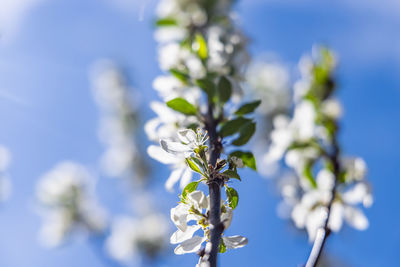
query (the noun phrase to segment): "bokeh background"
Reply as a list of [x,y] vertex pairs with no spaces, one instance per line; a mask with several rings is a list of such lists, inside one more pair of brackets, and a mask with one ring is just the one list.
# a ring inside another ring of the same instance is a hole
[[[157,62],[156,46],[153,35],[155,0],[0,0],[0,134],[0,142],[10,149],[13,160],[9,171],[13,185],[13,193],[10,199],[0,207],[0,267],[108,266],[98,255],[102,248],[79,238],[56,250],[49,250],[39,245],[37,235],[42,220],[35,211],[34,191],[37,179],[58,162],[66,159],[80,162],[95,171],[103,148],[97,138],[99,113],[91,94],[88,73],[91,64],[101,58],[107,58],[117,61],[129,76],[130,82],[140,93],[140,108],[144,120],[154,116],[147,104],[157,98],[151,82],[160,72]],[[345,109],[340,139],[346,154],[363,156],[369,167],[369,180],[373,183],[375,203],[366,213],[370,221],[370,228],[362,233],[345,226],[340,234],[331,236],[326,248],[329,257],[337,261],[335,266],[400,266],[400,221],[399,194],[400,180],[398,176],[400,140],[400,3],[396,0],[309,1],[305,0],[245,0],[237,2],[236,9],[243,29],[251,39],[250,50],[253,58],[273,51],[286,65],[294,67],[302,54],[309,51],[314,43],[327,44],[338,53],[340,60],[338,72],[340,89],[339,94]],[[288,222],[276,217],[276,208],[279,198],[274,192],[274,184],[247,170],[242,176],[243,182],[236,186],[240,194],[240,203],[235,213],[230,233],[248,236],[249,246],[221,255],[222,266],[298,266],[305,261],[310,249],[305,233],[294,230]],[[117,214],[125,212],[131,204],[126,203],[124,184],[117,180],[99,177],[97,191],[103,205]],[[153,161],[155,181],[152,185],[156,206],[167,214],[177,200],[177,195],[164,192],[163,183],[169,170]],[[160,266],[193,266],[197,260],[195,255],[176,256],[167,254],[155,265]],[[143,144],[147,142],[143,134]]]

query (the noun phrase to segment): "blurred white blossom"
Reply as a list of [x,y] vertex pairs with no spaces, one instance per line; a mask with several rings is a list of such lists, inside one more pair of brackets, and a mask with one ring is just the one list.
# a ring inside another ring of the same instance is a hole
[[368,207],[374,203],[370,187],[365,179],[367,167],[365,162],[361,158],[341,157],[339,145],[337,143],[337,121],[343,113],[342,108],[338,100],[332,96],[335,86],[332,76],[336,63],[335,55],[326,49],[313,49],[313,57],[302,57],[299,64],[301,79],[294,85],[294,105],[292,118],[286,115],[279,115],[274,118],[273,129],[271,133],[271,144],[268,152],[264,157],[264,161],[270,164],[283,160],[294,172],[284,176],[277,184],[283,198],[278,208],[278,214],[283,217],[291,217],[296,227],[307,230],[310,242],[314,241],[318,229],[327,225],[330,230],[337,232],[341,229],[344,222],[359,230],[367,229],[369,223],[360,206]]
[[106,242],[106,249],[110,256],[119,261],[124,262],[130,262],[138,258],[143,254],[149,257],[155,256],[166,244],[166,237],[168,233],[168,222],[162,214],[152,213],[153,214],[146,215],[136,219],[131,217],[124,216],[116,217],[112,225],[111,233]]
[[134,103],[132,93],[128,86],[124,76],[114,63],[107,61],[100,61],[93,67],[92,78],[92,90],[95,97],[96,101],[101,109],[101,115],[99,135],[106,148],[101,160],[102,166],[107,175],[114,177],[131,177],[142,178],[144,168],[137,168],[137,172],[132,171],[136,165],[143,167],[145,166],[138,154],[138,149],[134,139],[136,116],[136,108],[137,104]]
[[78,231],[100,233],[106,228],[106,216],[105,212],[99,205],[94,198],[94,179],[82,165],[72,162],[65,161],[58,164],[51,170],[42,176],[38,182],[36,194],[39,202],[43,210],[44,223],[40,232],[40,236],[45,245],[52,246],[57,246],[63,243],[74,232]]

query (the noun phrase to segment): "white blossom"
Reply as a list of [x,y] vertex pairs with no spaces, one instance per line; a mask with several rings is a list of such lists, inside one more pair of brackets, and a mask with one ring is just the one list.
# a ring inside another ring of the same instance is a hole
[[130,177],[138,173],[132,173],[133,165],[139,161],[137,148],[133,138],[136,108],[132,101],[131,90],[127,85],[124,76],[114,63],[103,60],[94,65],[92,73],[92,89],[95,99],[101,110],[101,115],[99,135],[100,139],[107,148],[103,155],[101,161],[102,166],[106,174],[113,177],[129,176]]
[[[209,207],[209,199],[200,191],[194,191],[187,195],[187,197],[184,202],[179,203],[177,207],[171,209],[171,219],[178,229],[170,238],[170,244],[180,244],[174,249],[175,254],[183,254],[197,252],[201,247],[204,242],[208,240],[209,228],[210,227],[205,216]],[[240,236],[231,236],[227,237],[223,236],[222,239],[227,249],[233,249],[242,247],[248,243],[247,238]],[[224,225],[225,230],[230,226],[233,213],[231,208],[226,207],[222,210],[221,217],[221,221]],[[203,232],[203,235],[194,235],[200,228]]]
[[149,257],[151,257],[165,246],[165,238],[168,231],[167,222],[164,216],[153,212],[152,214],[146,215],[138,219],[126,216],[117,216],[112,224],[110,236],[106,239],[106,249],[110,256],[119,261],[124,262],[129,262],[138,257],[143,253]]
[[62,162],[57,165],[53,169],[42,176],[38,184],[36,193],[37,198],[44,209],[43,213],[45,222],[42,227],[41,232],[41,238],[45,245],[56,246],[64,242],[70,236],[68,235],[76,230],[82,230],[86,232],[98,232],[103,231],[106,226],[106,216],[104,211],[93,198],[93,179],[85,168],[77,163],[69,162]]
[[176,155],[184,155],[184,157],[189,157],[194,151],[196,149],[204,145],[208,139],[207,133],[203,133],[199,128],[196,133],[190,129],[178,130],[178,137],[181,142],[177,142],[169,140],[161,139],[160,142],[161,147],[167,152]]

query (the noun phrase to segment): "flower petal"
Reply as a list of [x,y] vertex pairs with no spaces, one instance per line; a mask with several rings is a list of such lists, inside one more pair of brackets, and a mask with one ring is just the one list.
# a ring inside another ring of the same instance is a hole
[[221,221],[224,225],[225,230],[226,229],[230,226],[232,219],[233,215],[233,211],[232,209],[228,207],[225,212],[221,214]]
[[242,247],[248,244],[248,240],[247,238],[242,236],[236,235],[237,236],[223,237],[222,238],[223,240],[226,247],[226,248],[231,249],[241,248]]
[[187,227],[186,231],[182,231],[179,229],[175,232],[173,234],[170,238],[170,243],[172,244],[176,244],[181,243],[191,238],[192,238],[194,233],[201,228],[199,225],[193,225]]
[[181,143],[163,139],[159,141],[161,146],[166,152],[177,155],[180,155],[188,153],[192,151],[190,147]]
[[360,209],[349,206],[348,205],[345,209],[345,218],[347,223],[353,227],[358,230],[365,230],[369,227],[369,223],[367,218],[366,217]]
[[206,209],[208,206],[208,202],[206,197],[202,191],[197,191],[194,191],[188,195],[188,200],[194,205],[196,209]]
[[343,205],[339,203],[335,202],[332,205],[331,209],[331,213],[330,213],[328,225],[331,230],[335,232],[337,232],[341,229],[343,222],[343,211],[344,213]]
[[187,217],[189,213],[189,207],[185,204],[182,203],[180,204],[174,208],[171,209],[170,213],[171,219],[177,227],[179,229],[184,232],[187,228]]
[[173,170],[170,175],[165,184],[165,187],[168,191],[173,192],[173,187],[178,181],[181,177],[182,173],[184,170],[183,168],[179,168],[174,170]]
[[151,145],[147,148],[147,152],[150,157],[164,164],[175,164],[181,161],[180,160],[180,159],[168,153],[161,148],[161,147],[153,145]]
[[185,168],[182,175],[180,182],[180,188],[183,189],[184,189],[186,185],[190,183],[192,179],[193,173],[188,167],[185,167]]
[[206,239],[205,237],[195,236],[183,242],[175,248],[174,253],[178,255],[189,253],[197,252],[201,247],[201,245]]
[[188,144],[195,143],[197,139],[197,135],[196,134],[193,130],[189,129],[185,129],[183,130],[179,130],[178,133],[178,137],[183,143]]

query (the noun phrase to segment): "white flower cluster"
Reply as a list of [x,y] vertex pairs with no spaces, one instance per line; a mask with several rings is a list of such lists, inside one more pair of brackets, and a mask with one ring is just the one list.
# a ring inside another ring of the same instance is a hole
[[44,213],[45,222],[41,229],[40,236],[45,245],[52,246],[57,246],[63,243],[73,231],[93,232],[97,233],[103,231],[106,226],[106,215],[103,209],[98,205],[93,196],[93,178],[84,167],[79,164],[72,162],[61,162],[50,171],[42,176],[38,184],[36,193],[38,201],[45,208]]
[[[177,207],[171,209],[171,219],[178,229],[171,237],[170,240],[171,244],[180,244],[174,249],[175,254],[181,254],[198,252],[200,249],[202,244],[209,239],[210,226],[208,220],[209,197],[206,197],[202,191],[194,191],[189,194],[183,202],[179,203]],[[247,238],[240,236],[223,236],[220,246],[220,252],[224,252],[228,249],[233,249],[240,248],[246,245],[248,242]],[[232,219],[233,211],[227,204],[221,203],[221,221],[226,229],[230,226]],[[201,229],[203,231],[203,235],[193,235]],[[209,249],[210,243],[206,244],[206,250]],[[203,256],[202,261],[206,261]]]
[[11,193],[11,183],[9,177],[7,173],[7,170],[10,164],[11,158],[10,153],[7,148],[1,145],[0,146],[0,202],[2,202],[8,199]]
[[[154,80],[153,86],[164,102],[151,102],[150,107],[158,116],[146,123],[145,130],[150,140],[157,142],[161,139],[173,139],[179,129],[202,127],[197,116],[187,116],[171,109],[164,104],[166,102],[179,97],[184,99],[202,111],[207,108],[202,97],[203,84],[209,80],[214,82],[217,77],[226,76],[232,84],[233,89],[238,88],[245,67],[249,57],[245,49],[246,41],[242,34],[234,26],[230,12],[233,1],[229,0],[219,1],[162,0],[157,8],[158,26],[154,36],[159,43],[159,60],[162,70],[169,71],[169,74],[161,75]],[[192,174],[185,164],[183,158],[174,158],[163,153],[159,147],[150,146],[148,152],[151,157],[172,167],[172,172],[166,183],[167,190],[172,191],[174,184],[180,180],[180,187],[183,188],[192,178]]]
[[293,118],[283,115],[277,116],[274,120],[274,129],[271,134],[271,144],[270,149],[265,158],[270,163],[284,158],[286,164],[294,170],[297,177],[289,175],[280,183],[281,193],[284,199],[279,210],[280,214],[289,213],[295,224],[299,228],[307,230],[310,242],[314,240],[318,228],[323,227],[329,215],[328,228],[336,232],[340,230],[344,220],[356,229],[363,230],[368,227],[368,220],[358,206],[361,204],[365,207],[369,207],[373,203],[370,187],[365,180],[366,170],[366,163],[361,158],[342,158],[337,143],[337,119],[341,116],[342,112],[339,102],[331,96],[335,89],[332,74],[335,64],[335,57],[329,50],[322,49],[314,52],[321,52],[313,58],[303,58],[300,63],[302,79],[296,83],[294,90],[295,102]]
[[[133,102],[132,93],[123,74],[114,63],[107,61],[101,61],[95,65],[93,73],[93,93],[102,111],[100,133],[100,138],[107,147],[102,160],[103,166],[107,174],[114,177],[135,177],[134,182],[139,182],[146,177],[146,165],[138,150],[135,140],[136,122],[138,116],[137,107]],[[142,204],[136,210],[136,216],[120,216],[113,219],[111,230],[106,242],[106,248],[111,257],[118,261],[129,262],[147,257],[156,257],[164,247],[167,237],[166,218],[154,210],[149,199],[145,199],[148,192],[143,184],[135,184],[132,194],[133,202]]]
[[257,112],[265,116],[272,116],[281,113],[286,113],[291,103],[290,78],[288,71],[284,65],[278,62],[272,61],[259,61],[251,64],[246,74],[246,82],[248,83],[251,94],[255,95],[261,100],[261,104],[257,110]]
[[108,147],[102,157],[101,163],[106,174],[113,177],[126,177],[141,176],[140,169],[133,174],[132,170],[135,164],[141,165],[136,146],[133,136],[135,130],[136,116],[136,108],[132,101],[131,93],[124,76],[118,68],[112,62],[106,61],[100,61],[93,67],[92,90],[96,101],[101,109],[101,117],[99,135],[101,141]]
[[[167,71],[174,69],[186,73],[195,78],[202,78],[206,76],[208,72],[215,72],[221,75],[227,75],[234,76],[240,74],[248,60],[248,55],[245,49],[246,40],[241,32],[233,25],[231,12],[234,1],[230,0],[216,1],[174,0],[162,0],[157,8],[158,24],[160,26],[155,33],[156,40],[160,43],[159,54],[160,65],[162,69]],[[204,48],[202,42],[206,43],[206,51],[197,51]],[[207,58],[206,63],[202,62],[203,58]],[[196,35],[201,33],[203,37]],[[190,42],[194,38],[196,42]]]
[[248,94],[251,94],[250,98],[256,96],[262,101],[257,111],[260,116],[257,117],[257,131],[255,135],[256,140],[252,149],[257,161],[258,172],[265,177],[273,177],[277,172],[280,166],[274,161],[270,160],[269,156],[266,152],[270,142],[269,137],[273,127],[273,118],[279,115],[283,115],[288,113],[290,108],[291,102],[290,77],[287,68],[281,63],[275,60],[252,62],[246,74],[246,80],[248,88]]
[[140,259],[140,255],[146,255],[150,257],[156,256],[164,246],[166,237],[168,233],[168,222],[165,217],[161,214],[152,213],[136,219],[128,216],[121,216],[116,218],[113,223],[111,229],[111,233],[106,242],[106,247],[109,254],[115,259],[122,262],[131,262]]
[[[193,170],[202,174],[202,180],[195,182],[195,187],[189,189],[185,188],[182,194],[180,202],[177,207],[171,209],[171,219],[178,229],[170,238],[171,244],[179,244],[175,249],[175,254],[181,254],[197,252],[200,250],[203,243],[209,240],[210,236],[209,210],[210,202],[209,197],[206,197],[202,191],[194,190],[201,181],[207,179],[209,170],[201,170],[198,165],[191,165]],[[208,135],[199,129],[195,132],[189,129],[178,131],[178,135],[180,142],[162,139],[160,142],[162,149],[176,157],[188,159],[198,163],[203,168],[206,166],[200,162],[206,159],[202,156],[208,148],[205,144],[208,139]],[[240,236],[235,236],[227,237],[223,236],[219,246],[220,252],[224,252],[228,249],[233,249],[242,247],[248,243],[247,238]],[[226,203],[221,202],[221,221],[225,230],[230,226],[233,214],[233,209]],[[207,263],[207,253],[200,259],[199,266],[203,265]],[[203,232],[202,236],[194,235],[200,228]],[[211,243],[208,242],[204,249],[210,249]],[[192,157],[194,155],[199,158]],[[237,163],[240,160],[236,159]]]

